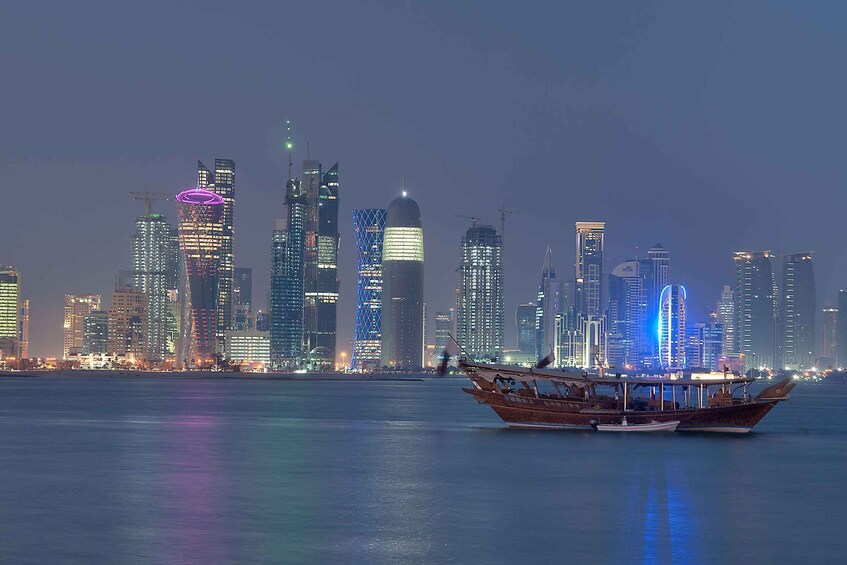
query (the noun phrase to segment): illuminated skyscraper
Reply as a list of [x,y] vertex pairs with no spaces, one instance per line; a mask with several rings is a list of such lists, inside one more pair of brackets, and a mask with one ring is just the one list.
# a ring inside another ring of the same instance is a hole
[[245,331],[255,329],[247,326],[251,325],[252,293],[252,268],[235,268],[234,273],[233,300],[233,331]]
[[84,316],[83,321],[83,349],[82,353],[85,355],[94,354],[108,354],[109,337],[108,330],[109,326],[108,321],[109,316],[107,311],[95,310]]
[[838,309],[830,306],[825,306],[822,312],[822,333],[821,356],[826,359],[831,366],[835,365],[837,358],[837,327]]
[[[292,167],[291,158],[289,153],[288,178],[286,185],[285,203],[286,215],[285,220],[278,220],[272,243],[272,266],[269,322],[270,338],[271,364],[275,369],[296,369],[302,367],[305,361],[304,343],[305,275],[306,225],[310,209],[308,196],[303,189],[302,183],[292,176]],[[259,323],[257,315],[257,331]]]
[[775,281],[771,263],[771,253],[767,251],[759,252],[744,251],[734,253],[735,270],[734,307],[735,320],[734,329],[735,353],[745,354],[747,366],[751,368],[766,367],[773,367],[775,359],[775,333],[776,311]]
[[[450,336],[453,332],[454,314],[454,310],[447,312],[436,312],[435,317],[435,356],[441,356],[445,350],[450,351],[453,349],[450,345]],[[533,322],[532,329],[534,333],[534,305],[532,305],[532,314],[531,321]]]
[[380,364],[382,345],[383,258],[384,234],[387,209],[359,209],[352,212],[357,254],[357,294],[355,331],[351,364],[355,370],[366,370],[377,368]]
[[646,314],[646,306],[644,299],[643,279],[640,270],[644,261],[632,260],[620,264],[613,269],[609,277],[609,307],[607,320],[610,355],[610,364],[622,370],[629,370],[639,365],[640,354],[643,350],[642,341],[644,334],[643,330]]
[[101,295],[93,294],[78,295],[66,294],[64,310],[64,337],[63,358],[67,359],[70,354],[78,354],[83,352],[84,342],[84,317],[92,311],[101,309]]
[[339,237],[338,228],[339,182],[338,163],[334,164],[324,175],[320,161],[306,160],[303,164],[302,189],[306,196],[308,205],[305,226],[305,266],[304,348],[313,359],[329,359],[329,367],[317,367],[323,369],[330,369],[334,361],[336,342],[336,315],[338,295],[337,260]]
[[29,324],[30,300],[20,300],[18,323],[19,328],[18,343],[18,358],[23,359],[29,358]]
[[556,316],[573,304],[566,304],[563,281],[557,278],[555,269],[552,263],[552,250],[548,245],[544,259],[541,280],[538,291],[536,305],[535,328],[536,332],[535,343],[535,355],[538,359],[542,359],[552,351],[556,351],[555,334]]
[[723,342],[721,355],[729,355],[736,352],[735,349],[736,344],[734,340],[735,332],[735,309],[733,291],[731,285],[724,285],[721,294],[717,307],[717,322],[723,327],[722,336]]
[[668,369],[679,369],[686,366],[685,351],[686,317],[686,305],[687,295],[684,285],[667,285],[660,294],[660,303],[658,333],[661,367]]
[[668,283],[670,260],[668,251],[663,247],[661,243],[657,243],[648,250],[648,258],[640,261],[640,271],[643,288],[643,297],[646,307],[641,344],[642,356],[642,364],[650,365],[653,359],[658,359],[658,335],[656,331],[659,315],[661,293]]
[[517,349],[524,354],[536,356],[536,314],[537,306],[534,304],[521,304],[517,307],[515,317],[517,332]]
[[782,306],[780,311],[782,322],[783,366],[791,368],[811,368],[814,364],[816,355],[815,342],[816,287],[811,252],[787,255],[783,257],[782,286],[781,292]]
[[132,286],[146,294],[149,302],[147,306],[147,326],[144,330],[144,356],[147,361],[156,362],[163,360],[168,353],[167,330],[169,311],[168,290],[169,270],[172,254],[172,228],[163,215],[150,212],[136,219],[136,231],[131,239],[132,261]]
[[501,239],[494,227],[486,225],[472,225],[462,239],[459,272],[459,298],[457,308],[457,339],[471,359],[482,362],[489,362],[493,359],[501,359],[504,342],[504,314],[503,291],[502,248]]
[[7,357],[17,357],[19,348],[19,298],[20,294],[18,273],[13,268],[0,266],[0,358]]
[[233,306],[232,295],[234,280],[234,215],[235,193],[235,164],[232,159],[215,159],[214,175],[201,161],[197,163],[198,188],[206,189],[220,196],[222,200],[222,206],[220,222],[221,226],[219,238],[220,257],[218,270],[216,347],[219,351],[223,351],[224,332],[232,328],[232,310]]
[[575,270],[576,292],[576,313],[586,318],[590,316],[597,318],[603,316],[605,307],[603,292],[604,230],[605,232],[605,222],[576,222],[576,259]]
[[383,252],[382,365],[403,369],[423,367],[423,281],[424,255],[423,234],[420,210],[417,203],[404,194],[390,203],[387,213]]
[[182,323],[191,323],[190,337],[193,350],[192,357],[208,362],[216,352],[216,340],[218,297],[218,283],[221,248],[221,222],[224,201],[218,194],[202,189],[190,189],[177,194],[179,222],[180,247],[184,262],[184,270],[188,285],[187,299],[190,306],[190,313]]

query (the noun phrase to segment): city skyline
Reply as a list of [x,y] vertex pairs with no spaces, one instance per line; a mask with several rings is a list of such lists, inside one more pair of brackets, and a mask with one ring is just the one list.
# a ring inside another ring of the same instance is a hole
[[[280,35],[270,21],[321,19],[317,6],[265,7],[238,15],[241,25],[232,31],[218,7],[200,11],[173,6],[169,23],[141,14],[146,27],[129,26],[109,12],[59,6],[45,22],[35,15],[10,28],[0,41],[32,47],[11,63],[10,72],[27,77],[33,68],[45,69],[32,82],[41,99],[28,99],[15,89],[6,93],[17,110],[0,136],[4,166],[0,171],[9,209],[22,211],[0,225],[5,262],[23,274],[22,295],[31,300],[31,355],[59,355],[63,329],[56,321],[65,293],[111,294],[114,265],[126,264],[126,241],[138,211],[120,193],[129,190],[168,192],[194,184],[194,163],[221,154],[238,162],[237,264],[255,268],[256,296],[265,297],[269,289],[268,235],[278,214],[285,118],[298,121],[298,158],[328,155],[343,162],[345,191],[338,217],[348,217],[351,210],[389,201],[399,192],[404,172],[427,220],[427,253],[433,257],[455,257],[455,242],[466,226],[455,210],[496,224],[501,205],[518,212],[508,217],[504,263],[506,313],[533,297],[543,250],[550,243],[562,274],[573,262],[570,226],[580,219],[607,221],[609,269],[660,240],[674,253],[674,271],[690,291],[690,311],[702,319],[722,285],[732,282],[732,264],[724,258],[735,249],[815,250],[819,304],[834,300],[847,279],[847,258],[836,243],[795,227],[798,218],[837,225],[844,177],[832,156],[842,137],[837,127],[846,80],[836,71],[842,38],[828,18],[800,7],[620,6],[554,7],[549,23],[493,5],[479,19],[471,6],[428,6],[390,11],[357,4],[339,7],[326,40],[317,46],[303,28]],[[355,257],[351,231],[342,221],[339,258],[338,349],[351,352],[355,300]],[[427,268],[424,293],[431,312],[452,305],[456,278]],[[185,42],[184,30],[198,27],[233,38],[228,44],[194,45]],[[350,86],[346,93],[290,88],[290,76],[305,84],[319,84],[333,73]],[[230,73],[232,80],[197,97],[196,88],[217,73]],[[49,76],[88,77],[69,91],[55,90]],[[413,39],[390,50],[379,46],[398,28]],[[158,31],[157,48],[144,63],[135,54]],[[93,49],[72,41],[77,32],[110,49]],[[699,23],[691,39],[678,36],[692,18]],[[356,31],[342,24],[348,15],[366,23]],[[444,30],[444,40],[432,46],[431,26]],[[173,207],[159,202],[153,211],[173,217]],[[792,30],[793,49],[784,41],[786,25]],[[400,79],[374,70],[396,68]],[[507,323],[506,342],[513,342],[515,329]],[[785,65],[800,79],[786,82]],[[762,33],[754,40],[747,31],[754,24]],[[119,66],[111,61],[118,53],[128,55]],[[449,92],[440,87],[446,79],[456,84]],[[483,57],[477,45],[498,55]],[[257,65],[238,64],[250,56]],[[375,43],[360,39],[367,30]],[[810,197],[795,199],[801,188]],[[26,220],[37,209],[37,222]]]

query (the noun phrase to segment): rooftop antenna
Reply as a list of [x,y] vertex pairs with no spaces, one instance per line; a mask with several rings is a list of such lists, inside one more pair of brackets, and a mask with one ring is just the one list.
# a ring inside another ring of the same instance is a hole
[[403,173],[402,184],[402,196],[405,198],[407,196],[406,185],[406,177],[405,173]]
[[294,145],[292,138],[292,126],[290,120],[286,120],[286,128],[287,136],[286,140],[285,147],[288,152],[288,180],[292,179],[292,156]]

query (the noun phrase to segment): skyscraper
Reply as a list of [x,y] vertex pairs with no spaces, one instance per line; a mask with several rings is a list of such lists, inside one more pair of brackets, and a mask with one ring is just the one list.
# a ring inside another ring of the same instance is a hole
[[217,351],[223,351],[224,332],[232,328],[232,294],[234,274],[234,215],[235,193],[235,164],[233,160],[216,158],[214,174],[201,162],[197,162],[198,188],[205,189],[218,195],[222,200],[219,241],[219,263],[217,281],[217,294],[216,347]]
[[667,285],[660,295],[660,306],[658,331],[661,366],[667,369],[679,369],[686,366],[685,353],[686,313],[686,305],[687,295],[684,285]]
[[837,338],[836,343],[836,366],[842,368],[847,366],[847,290],[842,289],[838,291],[836,333]]
[[493,226],[475,224],[469,228],[462,239],[459,272],[459,299],[457,307],[457,339],[472,360],[484,362],[501,358],[504,344],[504,313],[503,294],[502,247],[500,237]]
[[387,209],[359,209],[353,211],[353,222],[357,255],[357,295],[354,342],[351,363],[355,370],[366,370],[376,368],[380,365],[382,342],[383,261],[384,235]]
[[109,338],[108,329],[108,312],[99,310],[94,310],[83,317],[83,354],[87,355],[91,354],[100,355],[108,353]]
[[19,348],[19,298],[20,294],[18,273],[11,267],[0,266],[0,358],[9,357],[17,357]]
[[19,330],[18,341],[18,359],[25,359],[29,358],[29,342],[30,300],[20,300],[18,323]]
[[736,345],[734,340],[735,336],[735,310],[733,288],[729,285],[724,285],[721,294],[717,307],[717,321],[722,327],[722,339],[723,341],[721,355],[727,355],[738,352],[735,349]]
[[780,311],[782,323],[783,366],[790,368],[811,368],[815,363],[816,352],[815,343],[816,286],[811,252],[786,255],[783,258],[782,287],[781,291],[782,305]]
[[528,304],[521,304],[517,307],[515,317],[517,329],[517,349],[524,354],[536,356],[536,313],[537,305],[530,303]]
[[193,351],[192,357],[199,358],[201,363],[210,361],[216,352],[216,330],[219,326],[217,321],[219,270],[221,247],[221,221],[224,201],[222,197],[212,192],[201,189],[190,189],[177,194],[179,222],[180,247],[184,262],[184,270],[188,285],[187,299],[190,306],[190,313],[182,322],[191,324],[190,338]]
[[821,355],[828,363],[830,367],[836,363],[837,353],[837,327],[838,309],[830,306],[825,306],[822,312],[822,332]]
[[[305,275],[306,225],[310,209],[308,196],[304,190],[301,181],[292,176],[292,167],[291,156],[289,152],[288,177],[286,184],[285,203],[286,215],[284,220],[278,220],[276,229],[273,233],[271,290],[270,299],[270,333],[271,365],[277,369],[294,369],[302,367],[305,360],[304,347]],[[257,331],[259,321],[257,315]]]
[[[442,355],[444,351],[450,351],[453,349],[450,345],[450,336],[453,330],[454,312],[452,309],[447,312],[436,312],[435,317],[435,354],[438,356]],[[534,305],[532,311],[533,331],[534,333]]]
[[576,313],[586,318],[590,316],[598,318],[604,314],[605,305],[603,293],[603,274],[605,222],[576,222],[576,262],[575,266],[576,298]]
[[[338,288],[337,269],[337,257],[339,238],[338,227],[339,181],[338,162],[323,174],[321,162],[307,159],[303,163],[302,188],[307,200],[307,211],[305,220],[304,323],[304,348],[310,356],[330,360],[330,366],[335,355]],[[320,355],[316,350],[321,347]]]
[[[108,353],[115,355],[126,355],[132,360],[142,360],[144,356],[144,331],[148,326],[148,306],[149,300],[146,294],[135,288],[118,288],[113,292],[111,305],[108,311],[108,334],[107,347]],[[85,323],[85,316],[83,322],[83,335]],[[88,313],[89,321],[92,313]]]
[[423,366],[423,279],[424,257],[423,234],[420,210],[417,203],[404,194],[390,203],[387,211],[384,235],[383,260],[382,359],[382,365],[402,369],[418,368]]
[[757,252],[743,251],[734,253],[735,269],[734,309],[735,313],[734,335],[735,353],[743,353],[746,357],[746,363],[749,368],[773,367],[775,359],[775,333],[776,311],[775,280],[772,269],[770,251]]
[[252,268],[235,268],[234,273],[233,300],[233,330],[238,331],[245,331],[252,328],[247,328],[250,323],[250,317],[252,305]]
[[168,271],[171,261],[172,241],[171,237],[172,227],[161,214],[149,212],[136,220],[136,230],[131,239],[132,263],[132,286],[145,294],[148,298],[146,326],[144,330],[144,358],[151,363],[163,360],[167,354],[167,325],[169,312],[168,289],[169,276]]
[[95,294],[88,294],[80,295],[66,294],[64,310],[64,337],[63,358],[67,359],[70,354],[82,353],[84,345],[84,316],[95,310],[101,310],[101,295]]
[[552,260],[552,250],[548,244],[543,263],[541,280],[537,296],[535,326],[536,333],[535,344],[535,356],[540,360],[556,349],[555,328],[557,315],[563,312],[570,304],[566,304],[563,282],[557,276]]
[[642,342],[646,313],[646,305],[644,301],[644,291],[642,283],[641,268],[643,261],[631,260],[617,265],[609,275],[609,306],[607,319],[610,356],[609,362],[617,368],[627,370],[638,366],[643,349]]

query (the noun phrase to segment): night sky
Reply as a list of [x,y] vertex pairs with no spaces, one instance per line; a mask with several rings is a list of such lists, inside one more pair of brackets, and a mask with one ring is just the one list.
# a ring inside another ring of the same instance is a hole
[[[460,238],[469,221],[455,215],[475,215],[499,227],[500,205],[518,212],[508,217],[505,238],[507,347],[514,347],[514,307],[536,294],[545,247],[551,244],[559,276],[572,276],[576,220],[606,220],[607,269],[661,241],[671,252],[673,281],[687,284],[693,317],[702,318],[731,278],[733,250],[770,249],[780,253],[814,250],[820,304],[847,282],[847,250],[842,233],[845,204],[846,4],[839,2],[579,2],[341,2],[16,2],[0,12],[0,59],[2,66],[0,145],[0,261],[21,271],[23,297],[31,299],[31,356],[61,356],[63,293],[101,292],[108,305],[117,269],[129,268],[130,236],[143,205],[130,199],[129,191],[175,192],[194,184],[196,159],[233,158],[236,162],[236,265],[254,268],[254,297],[262,308],[268,290],[272,228],[282,213],[285,175],[284,120],[295,122],[297,173],[309,140],[312,156],[328,166],[340,161],[342,246],[340,262],[339,351],[350,351],[355,297],[355,259],[350,211],[357,207],[385,207],[400,191],[402,178],[422,209],[426,246],[425,296],[430,314],[453,305]],[[157,204],[174,221],[173,202]]]

